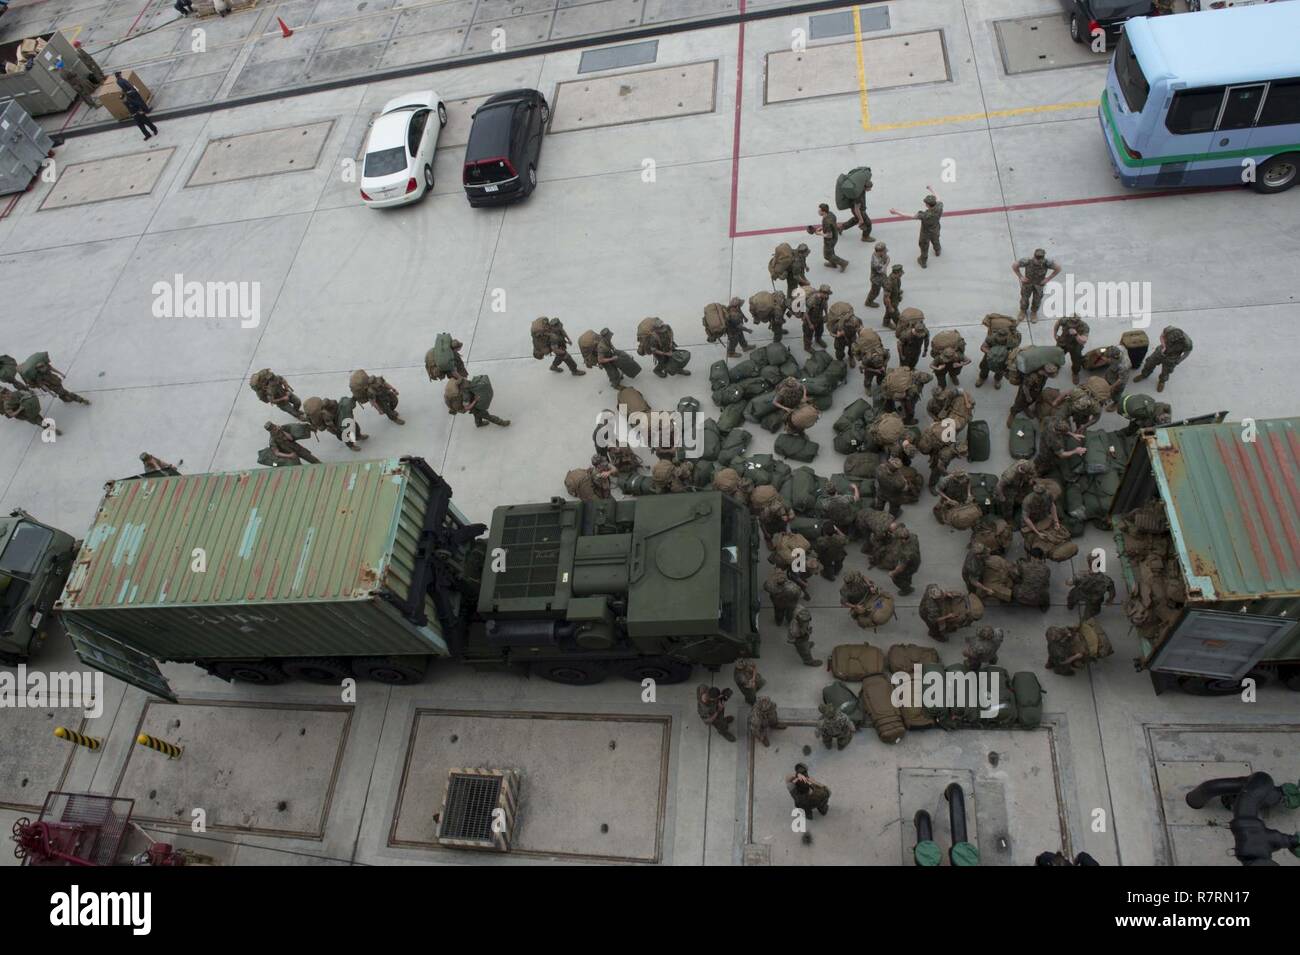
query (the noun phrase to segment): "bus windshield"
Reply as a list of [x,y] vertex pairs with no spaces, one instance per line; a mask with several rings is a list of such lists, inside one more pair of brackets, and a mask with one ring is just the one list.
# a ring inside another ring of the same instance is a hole
[[1114,64],[1117,81],[1129,111],[1133,113],[1141,113],[1145,106],[1150,91],[1148,82],[1125,34],[1121,38],[1115,54]]

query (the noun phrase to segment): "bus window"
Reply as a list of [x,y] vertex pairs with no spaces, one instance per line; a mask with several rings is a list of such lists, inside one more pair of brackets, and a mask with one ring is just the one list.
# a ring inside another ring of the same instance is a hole
[[1130,112],[1141,113],[1149,96],[1149,85],[1133,52],[1125,34],[1121,38],[1115,57],[1115,69],[1120,88]]
[[1294,124],[1300,123],[1300,79],[1290,79],[1272,83],[1270,87],[1256,126],[1268,126]]
[[1219,130],[1243,129],[1252,127],[1265,89],[1264,84],[1229,87],[1222,116],[1218,125]]
[[1166,118],[1166,127],[1171,133],[1184,134],[1207,132],[1213,130],[1220,111],[1224,90],[1223,86],[1212,88],[1181,91],[1175,94]]

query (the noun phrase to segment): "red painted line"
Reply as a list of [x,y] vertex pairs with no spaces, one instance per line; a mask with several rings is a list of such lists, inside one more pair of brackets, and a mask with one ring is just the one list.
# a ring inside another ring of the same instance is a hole
[[82,102],[79,98],[74,104],[72,108],[68,113],[63,123],[59,128],[60,131],[65,130],[82,105]]
[[[739,159],[743,94],[743,72],[745,27],[743,20],[738,26],[736,81],[731,180],[729,231],[729,237],[737,237]],[[739,11],[743,16],[746,6],[746,0],[739,0]]]
[[147,0],[147,1],[131,25],[126,32],[125,36],[129,36],[134,30],[140,20],[152,4],[152,0]]

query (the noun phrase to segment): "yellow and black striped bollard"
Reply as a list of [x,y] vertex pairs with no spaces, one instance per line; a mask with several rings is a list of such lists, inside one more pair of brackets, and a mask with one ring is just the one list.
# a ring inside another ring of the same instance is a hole
[[167,755],[169,759],[179,759],[183,752],[183,747],[149,735],[142,733],[137,736],[136,743]]
[[58,738],[68,741],[91,750],[100,750],[102,743],[101,739],[85,735],[61,726],[55,728],[54,735]]

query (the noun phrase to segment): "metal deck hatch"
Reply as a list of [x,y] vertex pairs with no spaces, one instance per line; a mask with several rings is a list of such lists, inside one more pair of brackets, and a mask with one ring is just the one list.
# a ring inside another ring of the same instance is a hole
[[506,852],[510,850],[515,824],[519,775],[515,770],[483,769],[452,769],[449,773],[445,795],[439,818],[438,838],[442,844]]

